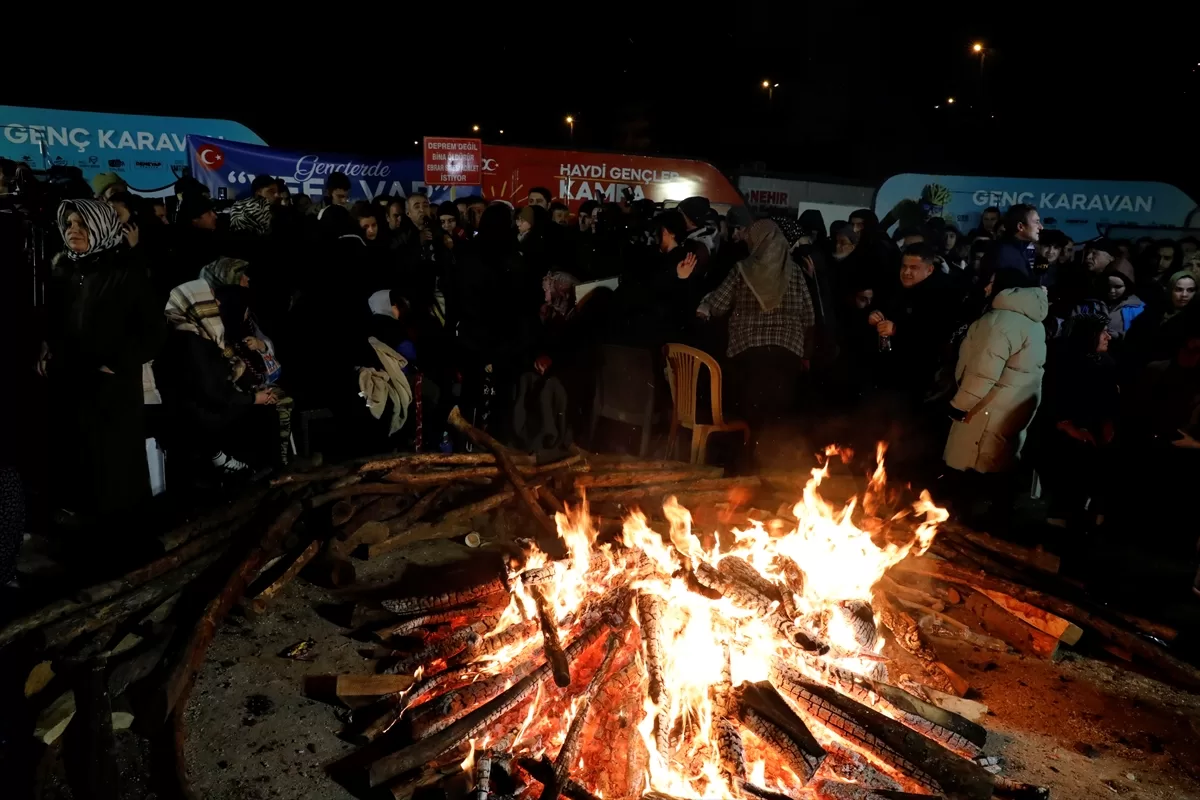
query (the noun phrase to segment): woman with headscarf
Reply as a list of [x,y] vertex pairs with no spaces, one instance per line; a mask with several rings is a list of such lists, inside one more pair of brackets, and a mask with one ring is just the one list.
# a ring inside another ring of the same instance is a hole
[[770,220],[758,220],[751,225],[746,236],[750,256],[738,263],[721,284],[704,298],[696,312],[704,319],[730,314],[727,355],[730,359],[740,414],[750,423],[754,435],[761,438],[764,427],[778,423],[795,406],[801,373],[807,368],[814,342],[812,332],[816,319],[812,299],[802,269],[792,260],[787,240],[777,224]]
[[[207,296],[202,300],[194,290],[200,280],[173,289],[167,304],[166,317],[171,328],[163,355],[155,364],[156,378],[172,423],[169,443],[187,457],[210,461],[213,468],[227,478],[246,473],[251,467],[241,459],[252,458],[253,447],[235,432],[246,421],[250,407],[257,405],[275,405],[279,396],[269,388],[258,388],[258,377],[234,351],[238,328],[249,319],[247,289],[235,283],[208,287]],[[226,449],[233,449],[240,458],[228,454]]]
[[1172,274],[1165,283],[1166,289],[1165,300],[1149,307],[1134,320],[1126,335],[1122,361],[1136,371],[1150,362],[1168,359],[1174,354],[1182,337],[1189,315],[1195,315],[1194,300],[1198,283],[1196,274],[1189,270],[1181,269]]
[[780,228],[788,242],[793,260],[801,269],[814,305],[817,339],[814,343],[814,356],[824,364],[832,363],[837,354],[835,310],[837,306],[838,291],[830,274],[819,242],[824,232],[819,211],[808,210],[797,221],[780,215],[770,217]]
[[145,267],[126,244],[126,233],[115,211],[108,204],[87,200],[71,200],[59,205],[57,220],[66,248],[53,289],[57,295],[48,305],[54,315],[38,371],[51,377],[54,396],[62,401],[65,442],[60,442],[61,452],[70,452],[75,468],[67,471],[77,479],[66,482],[79,489],[78,510],[106,517],[133,510],[150,492],[143,419],[142,365],[152,359],[162,344],[165,328]]
[[1107,291],[1105,298],[1109,311],[1109,323],[1108,330],[1113,339],[1120,339],[1124,337],[1137,317],[1145,310],[1145,304],[1135,293],[1135,282],[1132,269],[1127,261],[1122,261],[1118,265],[1110,266],[1103,277]]

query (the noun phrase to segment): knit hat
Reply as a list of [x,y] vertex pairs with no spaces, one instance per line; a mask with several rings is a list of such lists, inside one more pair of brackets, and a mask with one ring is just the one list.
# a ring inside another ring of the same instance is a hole
[[531,225],[534,225],[536,220],[536,213],[532,206],[525,206],[517,213],[517,221],[523,221]]
[[[726,214],[726,223],[728,228],[747,228],[752,224],[753,219],[749,211],[743,206],[732,206]],[[679,208],[682,210],[682,203]]]
[[103,196],[106,190],[117,184],[123,184],[127,185],[125,181],[114,172],[101,172],[94,176],[91,182],[92,187],[96,196]]
[[685,199],[678,204],[678,209],[693,223],[697,225],[703,224],[710,209],[710,204],[707,198],[700,196],[694,196]]

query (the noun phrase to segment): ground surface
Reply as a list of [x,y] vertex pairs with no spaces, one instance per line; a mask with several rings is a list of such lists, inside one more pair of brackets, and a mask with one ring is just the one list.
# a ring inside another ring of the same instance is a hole
[[[1071,653],[1058,663],[975,650],[966,644],[936,640],[939,651],[976,689],[972,697],[992,709],[983,723],[990,731],[987,753],[1005,756],[1005,776],[1051,787],[1055,800],[1091,800],[1101,798],[1200,800],[1200,697],[1180,692],[1119,666]],[[309,675],[370,672],[372,663],[358,652],[369,645],[349,639],[344,628],[324,616],[330,605],[353,595],[337,595],[297,580],[282,593],[264,617],[251,621],[233,619],[221,629],[210,650],[187,707],[187,761],[195,795],[210,800],[253,798],[345,799],[356,795],[327,776],[326,768],[355,748],[339,739],[341,708],[304,696],[304,680]],[[473,553],[455,542],[435,542],[398,553],[379,562],[358,562],[360,584],[398,580],[410,565],[435,576]],[[286,648],[308,637],[315,641],[312,661],[295,661],[278,655]]]

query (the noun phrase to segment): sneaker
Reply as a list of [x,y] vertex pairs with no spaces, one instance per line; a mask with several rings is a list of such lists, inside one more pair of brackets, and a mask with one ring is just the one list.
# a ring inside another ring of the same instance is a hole
[[238,475],[248,472],[250,469],[249,465],[235,458],[229,456],[222,451],[212,458],[212,465],[222,471],[224,475],[229,476]]

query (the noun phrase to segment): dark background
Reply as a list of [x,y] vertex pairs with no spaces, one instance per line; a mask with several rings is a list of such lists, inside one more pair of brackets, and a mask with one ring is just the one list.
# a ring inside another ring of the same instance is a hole
[[[230,7],[187,8],[191,33],[158,39],[170,55],[159,59],[123,45],[120,33],[97,35],[56,59],[54,47],[29,51],[33,69],[8,68],[2,102],[19,105],[230,118],[246,124],[274,146],[380,155],[417,154],[421,135],[470,135],[475,124],[486,143],[567,146],[566,114],[575,116],[575,147],[690,156],[711,161],[729,172],[742,167],[875,183],[901,171],[1164,180],[1197,194],[1199,27],[1188,5],[1146,2],[1110,6],[1057,3],[935,3],[906,6],[829,2],[710,7],[675,5],[673,18],[651,19],[630,5],[512,5],[485,10],[429,5],[425,14],[384,14],[367,5],[321,6],[314,15],[289,6],[287,22],[223,29]],[[975,40],[989,48],[982,78]],[[761,81],[780,83],[770,101]]]

